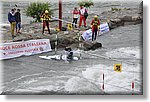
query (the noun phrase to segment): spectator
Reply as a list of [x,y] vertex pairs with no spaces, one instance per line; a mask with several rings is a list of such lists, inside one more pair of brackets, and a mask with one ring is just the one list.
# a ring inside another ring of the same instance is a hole
[[17,36],[15,34],[14,31],[16,26],[16,22],[15,11],[16,10],[12,9],[11,10],[8,14],[8,21],[10,22],[11,30],[12,39],[15,39],[13,38]]
[[22,33],[20,32],[21,28],[21,16],[20,9],[17,9],[17,12],[15,13],[16,21],[16,32],[18,33]]
[[74,24],[76,29],[77,27],[77,22],[79,14],[79,12],[76,6],[73,11],[73,20],[72,24],[73,22],[72,27]]
[[85,7],[84,6],[80,6],[79,14],[80,16],[79,27],[79,29],[82,24],[82,20],[84,23],[84,27],[86,27],[86,22],[85,13],[87,13],[87,11]]

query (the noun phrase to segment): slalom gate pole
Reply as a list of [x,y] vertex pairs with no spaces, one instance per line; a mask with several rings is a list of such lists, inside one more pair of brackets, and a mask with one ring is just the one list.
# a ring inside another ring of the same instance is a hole
[[135,85],[134,80],[135,82],[135,68],[133,66],[133,80],[131,84],[132,91],[132,95],[134,95],[134,91]]
[[103,82],[102,89],[104,92],[104,72],[103,75]]
[[[81,40],[80,33],[78,33],[78,39],[79,43],[78,50],[81,50],[79,49],[83,46],[82,45],[80,42]],[[80,54],[80,59],[82,59],[81,55],[81,51]]]
[[55,56],[57,54],[57,50],[58,40],[58,36],[56,32],[56,36],[55,47]]
[[132,85],[132,95],[134,95],[134,85],[135,85],[133,81],[131,87]]

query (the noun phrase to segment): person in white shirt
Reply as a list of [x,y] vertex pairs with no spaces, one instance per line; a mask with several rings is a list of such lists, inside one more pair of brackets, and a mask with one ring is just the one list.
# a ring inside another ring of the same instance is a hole
[[79,12],[76,6],[73,11],[73,20],[72,24],[73,22],[72,27],[74,24],[76,29],[77,27],[77,21],[79,16]]
[[84,6],[80,6],[79,15],[80,15],[79,28],[81,27],[82,23],[83,20],[84,22],[84,27],[86,27],[86,22],[85,13],[87,13],[87,11],[85,7]]

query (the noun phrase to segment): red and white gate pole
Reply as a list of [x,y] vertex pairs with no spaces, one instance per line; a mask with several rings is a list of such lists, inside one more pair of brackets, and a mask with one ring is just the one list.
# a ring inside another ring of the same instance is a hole
[[103,92],[105,87],[104,86],[104,72],[103,74],[103,83],[102,88]]
[[134,85],[135,85],[133,81],[131,87],[132,85],[132,95],[134,95]]

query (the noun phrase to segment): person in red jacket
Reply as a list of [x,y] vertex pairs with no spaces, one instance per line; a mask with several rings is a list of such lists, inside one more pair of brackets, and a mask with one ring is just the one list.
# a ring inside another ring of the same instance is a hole
[[76,29],[77,27],[77,21],[79,16],[79,12],[76,6],[73,11],[73,20],[72,24],[73,22],[72,27],[74,24]]
[[91,23],[92,31],[92,44],[94,40],[95,42],[96,40],[97,34],[100,24],[100,20],[99,20],[97,15],[95,16],[94,17],[94,18]]
[[79,29],[82,24],[82,21],[84,21],[84,27],[86,27],[86,19],[84,15],[86,11],[87,12],[86,8],[84,6],[80,6],[79,14],[80,16],[79,27]]

